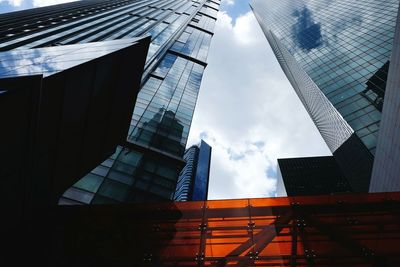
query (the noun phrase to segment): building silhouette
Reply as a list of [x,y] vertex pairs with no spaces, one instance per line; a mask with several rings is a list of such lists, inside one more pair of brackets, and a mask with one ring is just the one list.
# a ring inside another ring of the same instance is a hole
[[[147,51],[151,38],[142,38],[106,41],[101,43],[97,42],[89,44],[60,46],[0,52],[0,87],[3,91],[0,95],[1,123],[4,127],[0,134],[1,157],[0,176],[4,184],[2,188],[2,199],[17,211],[23,211],[35,206],[42,206],[57,202],[61,194],[72,184],[111,155],[118,145],[124,143],[129,128],[134,105],[139,88]],[[137,58],[136,62],[129,61],[129,58]]]
[[[19,50],[32,51],[37,48],[62,47],[69,45],[82,45],[95,42],[104,43],[114,40],[122,40],[144,36],[152,36],[141,79],[140,92],[138,93],[126,140],[116,150],[112,155],[66,191],[60,201],[61,204],[98,203],[149,201],[172,198],[179,172],[184,165],[183,155],[186,144],[195,105],[204,69],[207,65],[206,60],[220,1],[165,0],[161,1],[145,0],[136,1],[130,0],[108,1],[82,1],[4,14],[0,15],[0,51],[8,52]],[[91,133],[94,138],[112,129],[101,129]],[[132,64],[139,64],[139,57],[130,57]]]
[[382,112],[382,106],[385,101],[385,93],[390,65],[398,65],[389,59],[392,51],[399,0],[379,1],[345,1],[325,2],[310,0],[304,1],[252,0],[251,7],[282,68],[309,114],[316,125],[353,190],[357,192],[365,192],[369,190],[372,169],[376,150]]
[[179,201],[196,201],[207,200],[208,192],[209,178],[211,159],[211,152],[212,148],[204,141],[202,139],[199,145],[194,145],[189,148],[185,151],[184,157],[186,164],[183,168],[179,176],[176,188],[174,195],[174,200]]
[[294,196],[329,195],[352,192],[352,190],[347,180],[341,171],[336,161],[333,156],[323,156],[321,157],[289,158],[283,159],[278,159],[277,196]]

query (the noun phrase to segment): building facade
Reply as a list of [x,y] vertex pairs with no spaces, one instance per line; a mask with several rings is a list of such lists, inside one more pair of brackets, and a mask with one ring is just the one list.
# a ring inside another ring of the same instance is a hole
[[[118,145],[124,142],[129,129],[134,106],[138,94],[146,56],[151,37],[140,38],[48,47],[0,52],[0,110],[1,114],[0,123],[4,126],[0,134],[1,159],[0,174],[3,184],[1,192],[2,200],[17,210],[25,211],[33,207],[44,206],[57,202],[61,194],[81,177],[112,155]],[[136,62],[129,60],[136,57]]]
[[209,180],[210,167],[211,161],[211,152],[212,148],[204,141],[202,139],[200,145],[194,145],[189,148],[185,151],[184,157],[186,164],[183,168],[179,176],[176,188],[174,195],[174,200],[179,201],[196,201],[207,200]]
[[384,106],[383,111],[377,148],[370,186],[370,192],[400,191],[400,146],[399,142],[400,132],[400,116],[398,116],[400,108],[400,92],[399,94],[400,76],[400,17],[398,16],[397,21],[392,54],[390,59],[391,65],[388,75],[387,87],[385,91],[387,99],[389,99]]
[[137,98],[126,143],[109,158],[65,192],[60,202],[65,204],[152,201],[163,199],[171,199],[174,192],[178,175],[185,163],[182,157],[184,152],[203,72],[207,64],[206,59],[213,32],[220,1],[208,0],[195,1],[187,0],[144,0],[136,1],[130,0],[104,1],[82,1],[0,15],[1,27],[0,51],[88,43],[150,35],[151,41],[142,78],[140,91]]
[[278,169],[277,196],[296,196],[319,195],[327,195],[351,192],[352,190],[347,180],[341,171],[336,161],[333,156],[324,156],[320,157],[290,158],[278,159]]
[[389,68],[399,2],[398,0],[364,1],[323,1],[309,0],[303,1],[253,0],[250,5],[282,68],[333,154],[343,172],[349,180],[350,185],[356,191],[368,191],[377,141],[385,94],[387,76]]

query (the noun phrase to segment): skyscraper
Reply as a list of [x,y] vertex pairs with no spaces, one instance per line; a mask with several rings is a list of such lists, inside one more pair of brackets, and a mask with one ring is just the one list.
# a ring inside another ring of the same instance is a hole
[[384,105],[380,127],[380,131],[379,136],[376,154],[370,186],[370,192],[400,191],[400,147],[399,143],[400,129],[400,118],[399,114],[400,106],[400,96],[399,92],[400,78],[400,17],[398,15],[392,53],[390,60],[391,64],[388,75],[387,86],[385,92],[386,98],[390,100]]
[[149,201],[172,198],[179,172],[184,165],[183,155],[203,73],[207,64],[206,59],[213,32],[220,1],[208,0],[195,1],[187,0],[164,0],[160,1],[150,0],[122,0],[116,1],[101,0],[97,1],[82,1],[0,15],[1,35],[0,51],[86,43],[128,38],[147,35],[151,35],[151,42],[142,78],[141,90],[138,95],[127,139],[123,147],[119,147],[116,153],[65,192],[61,203],[103,203]]
[[196,201],[207,200],[209,180],[210,167],[211,161],[211,147],[204,141],[202,139],[199,145],[194,145],[189,148],[185,152],[184,157],[186,164],[182,170],[179,176],[174,196],[174,200],[179,201]]
[[258,21],[282,68],[331,151],[354,191],[368,191],[381,118],[382,106],[385,101],[385,94],[387,74],[391,64],[390,60],[399,2],[398,0],[338,1],[325,1],[307,0],[303,1],[253,0],[251,6]]
[[342,173],[336,161],[333,156],[324,156],[320,157],[290,158],[278,159],[278,168],[277,197],[281,196],[322,195],[337,194],[339,193],[352,192],[347,180]]

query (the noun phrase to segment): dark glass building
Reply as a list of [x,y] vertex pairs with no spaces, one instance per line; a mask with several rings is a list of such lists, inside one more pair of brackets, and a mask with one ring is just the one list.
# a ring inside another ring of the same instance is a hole
[[336,161],[333,156],[325,156],[321,157],[292,158],[282,159],[278,159],[278,171],[277,196],[296,196],[319,195],[327,195],[340,193],[351,192],[352,190],[347,180],[341,171]]
[[[183,0],[121,0],[115,1],[100,0],[96,1],[82,1],[0,15],[0,51],[24,50],[37,48],[101,42],[143,36],[151,36],[151,41],[141,81],[140,91],[137,97],[126,142],[111,156],[64,193],[64,197],[60,200],[61,204],[131,202],[140,201],[152,201],[172,198],[179,173],[185,163],[183,157],[195,105],[204,69],[207,65],[206,59],[219,6],[219,0],[203,0],[199,1]],[[100,130],[92,135],[102,135],[104,130]],[[131,57],[132,63],[138,62],[138,58]]]
[[258,21],[282,68],[333,154],[343,172],[347,177],[352,188],[356,191],[368,191],[382,113],[382,106],[385,101],[385,92],[392,48],[399,3],[399,0],[367,0],[362,2],[353,0],[326,1],[308,0],[303,1],[275,0],[252,0],[251,6]]
[[[13,207],[14,211],[26,210],[34,206],[42,206],[57,202],[60,196],[70,185],[113,154],[117,146],[125,142],[138,92],[150,38],[142,38],[118,40],[61,46],[15,50],[0,53],[0,121],[3,127],[0,133],[0,176],[3,183],[1,194],[3,202]],[[137,58],[134,63],[130,58]]]
[[211,161],[211,152],[212,148],[204,141],[202,139],[200,145],[194,145],[189,148],[185,151],[184,158],[186,164],[182,170],[179,176],[176,189],[174,196],[174,200],[179,201],[194,201],[207,200],[209,180],[210,167]]

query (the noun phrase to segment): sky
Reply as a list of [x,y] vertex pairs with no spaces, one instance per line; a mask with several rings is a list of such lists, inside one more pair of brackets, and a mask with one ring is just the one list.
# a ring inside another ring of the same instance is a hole
[[246,0],[223,0],[218,17],[207,61],[208,65],[204,74],[189,137],[188,145],[195,144],[202,138],[212,146],[212,157],[209,190],[209,199],[221,199],[275,196],[276,182],[277,158],[283,158],[330,155],[331,153],[281,69]]
[[[276,182],[277,158],[332,155],[280,67],[250,8],[247,0],[222,0],[220,10],[208,56],[208,65],[204,74],[189,136],[188,146],[199,143],[201,138],[212,146],[212,156],[209,187],[209,199],[222,199],[264,197],[275,196]],[[71,2],[67,0],[0,0],[0,13],[66,2]]]
[[75,1],[73,0],[0,0],[0,13],[4,13],[9,12],[21,10],[37,7],[39,7],[70,2]]

